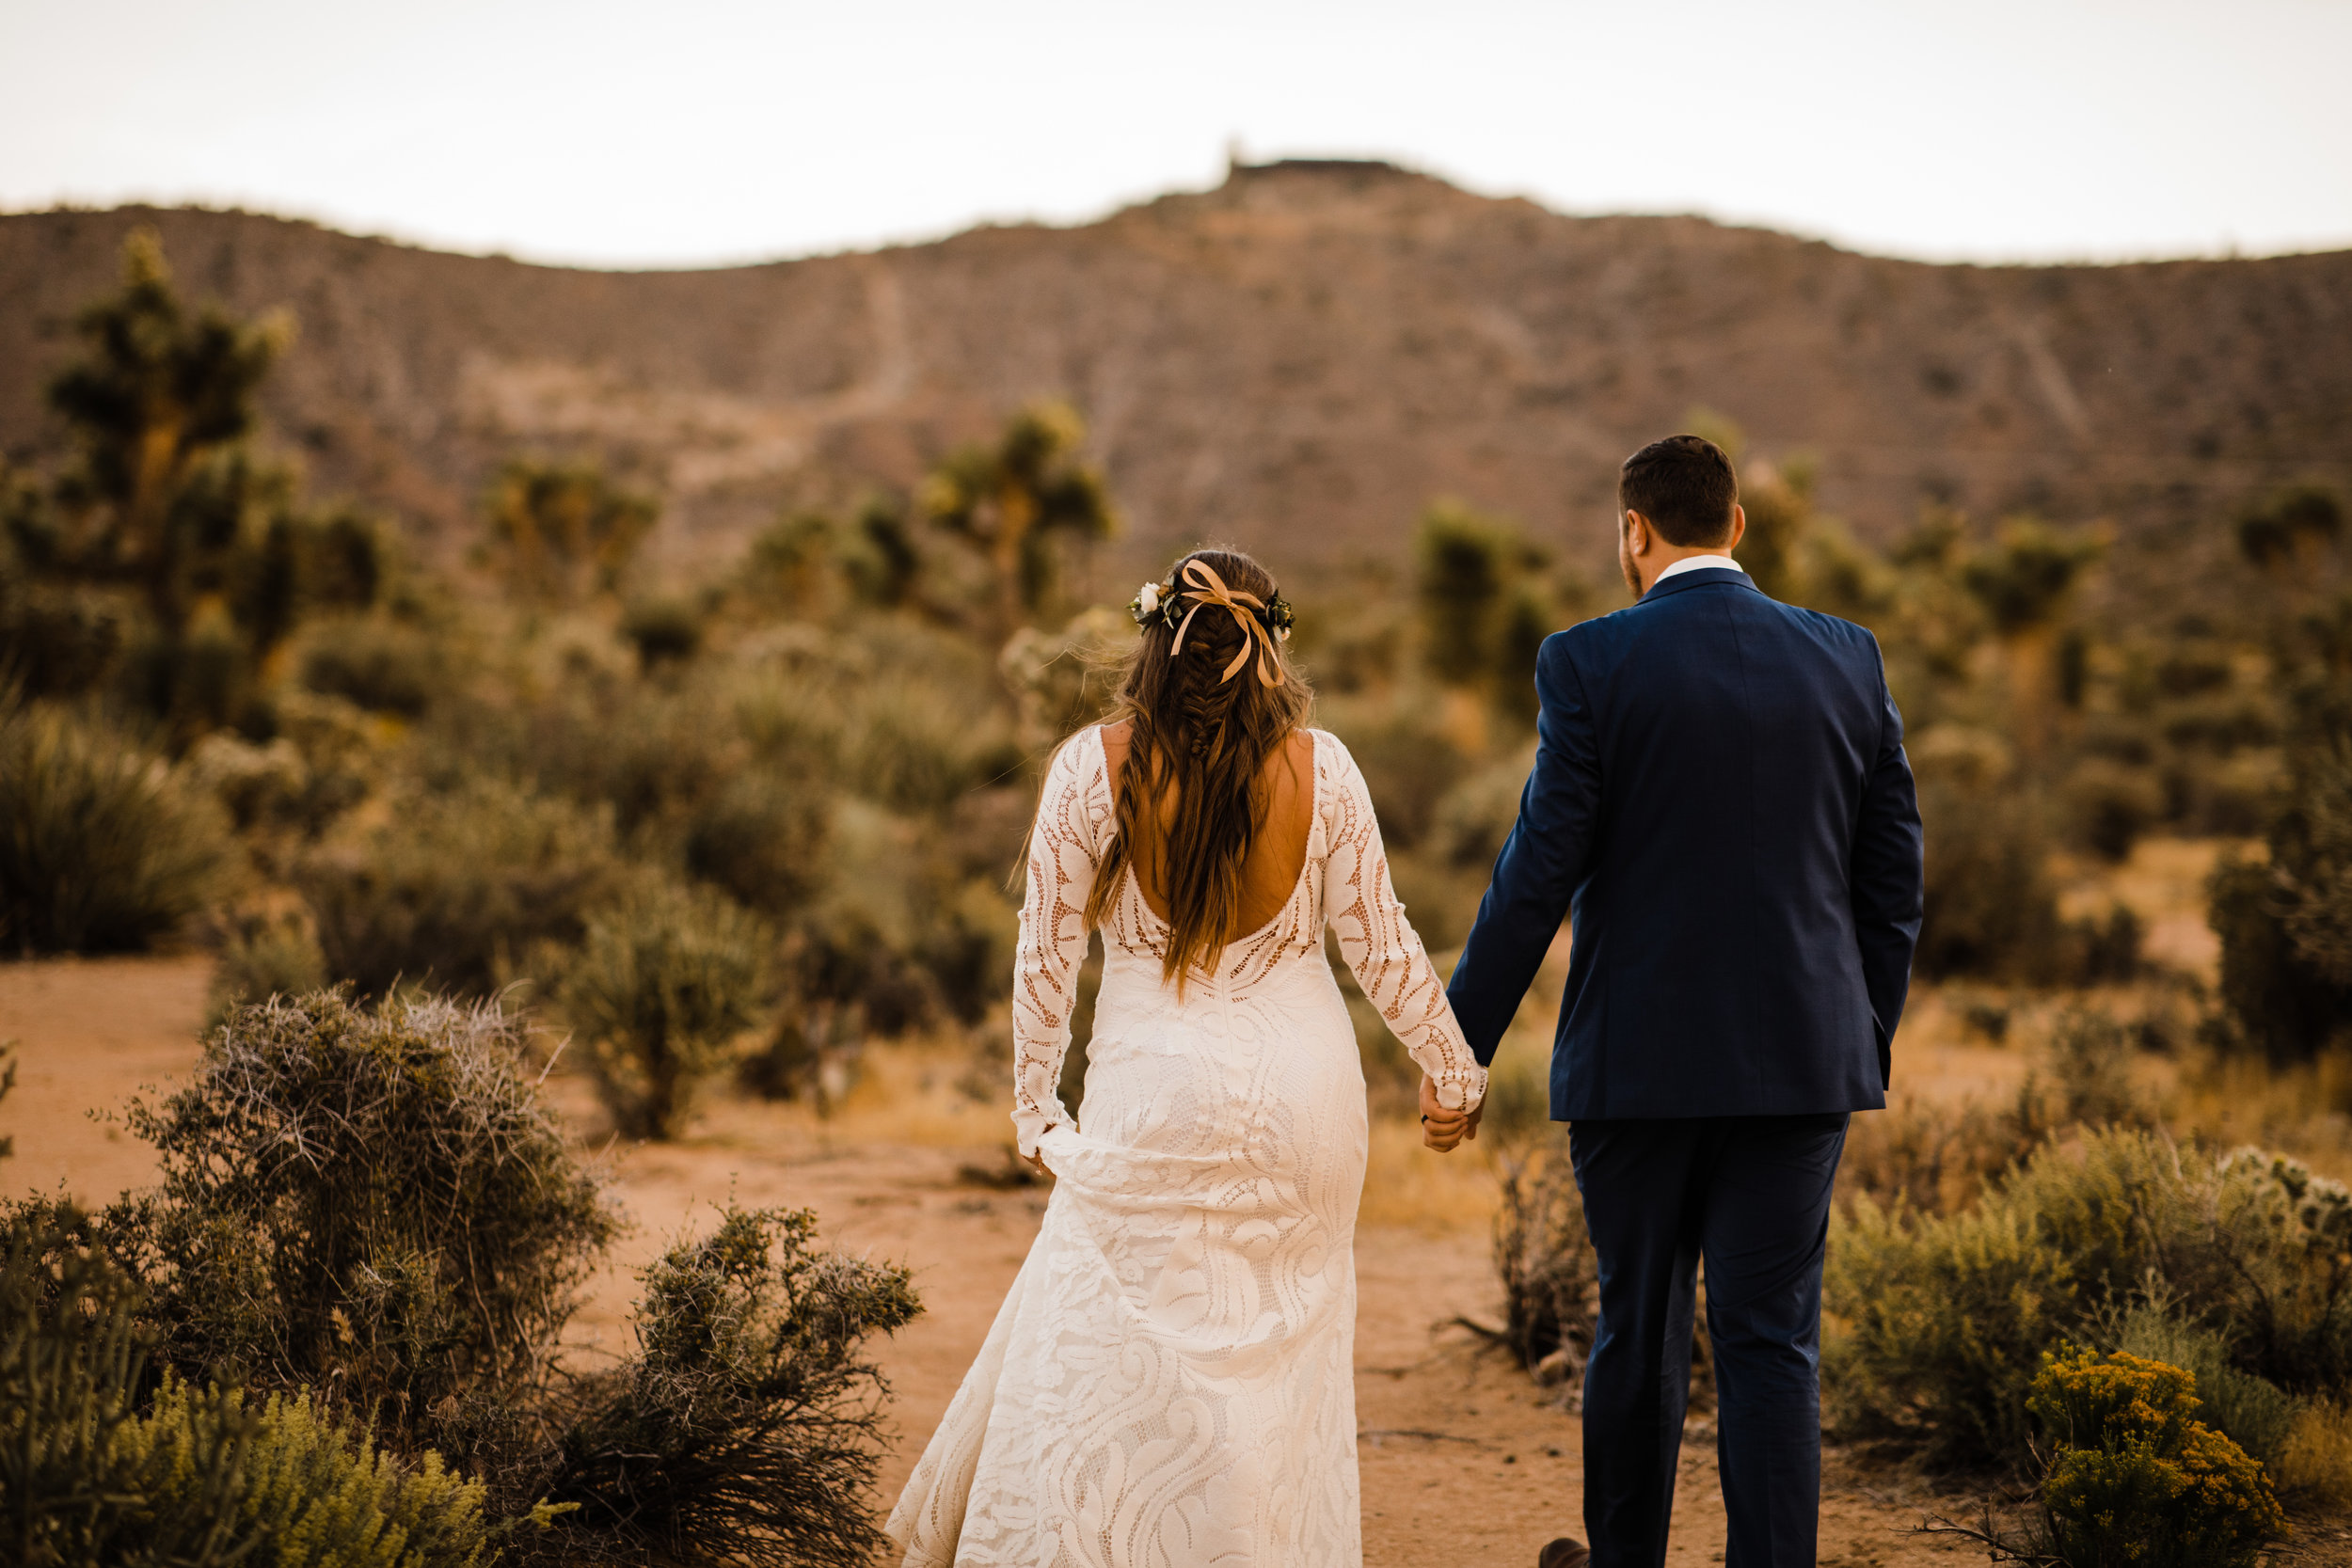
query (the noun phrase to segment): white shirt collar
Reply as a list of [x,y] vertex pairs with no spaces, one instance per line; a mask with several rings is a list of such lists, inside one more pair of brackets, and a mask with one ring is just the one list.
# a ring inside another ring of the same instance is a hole
[[1711,568],[1726,568],[1744,573],[1744,567],[1729,556],[1701,555],[1683,559],[1664,568],[1652,582],[1651,588],[1680,573]]

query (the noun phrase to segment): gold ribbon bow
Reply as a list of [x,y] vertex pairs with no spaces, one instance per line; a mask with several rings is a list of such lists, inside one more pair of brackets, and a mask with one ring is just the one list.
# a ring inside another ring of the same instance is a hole
[[1231,591],[1206,563],[1196,559],[1185,563],[1182,573],[1189,586],[1178,589],[1179,595],[1193,601],[1178,628],[1172,653],[1181,656],[1187,630],[1200,609],[1215,606],[1232,612],[1244,633],[1242,646],[1220,675],[1219,685],[1231,680],[1257,655],[1257,676],[1267,688],[1280,685],[1276,642],[1265,626],[1250,610],[1264,610],[1263,601],[1252,594]]

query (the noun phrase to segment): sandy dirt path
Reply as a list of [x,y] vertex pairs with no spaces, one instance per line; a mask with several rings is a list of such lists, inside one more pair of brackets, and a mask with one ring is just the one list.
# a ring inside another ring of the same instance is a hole
[[[715,1107],[698,1134],[675,1145],[635,1147],[616,1159],[616,1191],[635,1224],[573,1328],[584,1355],[625,1347],[634,1269],[731,1195],[747,1203],[814,1206],[835,1245],[912,1264],[928,1310],[881,1354],[894,1386],[898,1444],[881,1474],[882,1498],[892,1498],[958,1384],[1033,1237],[1044,1200],[1037,1190],[993,1191],[960,1177],[961,1166],[1000,1160],[996,1148],[883,1137],[838,1135],[794,1108],[730,1102]],[[1484,1220],[1452,1227],[1368,1225],[1359,1238],[1360,1312],[1357,1354],[1366,1560],[1371,1568],[1456,1568],[1465,1563],[1525,1566],[1553,1534],[1577,1533],[1581,1472],[1579,1424],[1513,1367],[1451,1323],[1460,1314],[1491,1321],[1497,1304]],[[149,1152],[119,1127],[88,1117],[193,1065],[208,973],[200,958],[0,963],[0,1037],[21,1042],[19,1087],[0,1108],[0,1133],[16,1137],[17,1157],[0,1175],[7,1190],[62,1187],[87,1200],[102,1200],[150,1177]],[[1908,1535],[1924,1499],[1897,1476],[1862,1474],[1833,1452],[1820,1560],[1838,1568],[1953,1561],[1950,1545]],[[1724,1523],[1708,1441],[1687,1444],[1670,1563],[1702,1566],[1723,1560]],[[556,1100],[576,1124],[588,1125],[593,1112],[580,1085],[557,1080]],[[2352,1560],[2352,1550],[2306,1537],[2295,1556],[2304,1562]]]

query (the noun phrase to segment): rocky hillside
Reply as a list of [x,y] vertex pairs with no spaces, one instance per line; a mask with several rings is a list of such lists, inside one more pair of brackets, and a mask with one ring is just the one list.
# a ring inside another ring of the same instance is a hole
[[1689,218],[1567,218],[1524,201],[1486,199],[1387,166],[1300,163],[1241,169],[1214,192],[1170,196],[1079,229],[988,228],[926,245],[704,272],[607,274],[446,255],[246,214],[129,209],[0,215],[0,451],[39,459],[56,440],[39,388],[70,345],[72,310],[110,284],[125,232],[153,224],[184,283],[242,311],[290,308],[302,338],[269,395],[278,438],[304,453],[319,488],[365,494],[451,546],[487,472],[509,451],[593,452],[669,496],[672,560],[726,550],[787,501],[838,499],[872,484],[909,484],[929,458],[1037,394],[1065,395],[1084,408],[1130,521],[1121,555],[1153,557],[1204,536],[1266,547],[1295,562],[1391,548],[1426,498],[1444,493],[1507,513],[1581,552],[1603,547],[1617,459],[1702,404],[1740,421],[1761,451],[1817,452],[1825,503],[1874,535],[1903,527],[1930,499],[1989,516],[2012,509],[2113,518],[2128,532],[2212,520],[2268,483],[2304,476],[2352,484],[2352,254],[2117,266],[1987,268],[1906,263]]

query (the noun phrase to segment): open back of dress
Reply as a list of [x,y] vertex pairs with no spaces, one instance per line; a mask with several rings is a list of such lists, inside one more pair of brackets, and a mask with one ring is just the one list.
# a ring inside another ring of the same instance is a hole
[[1048,773],[1032,846],[1015,985],[1015,1130],[1022,1153],[1041,1153],[1057,1179],[1040,1232],[972,1370],[918,1464],[887,1526],[911,1568],[1357,1568],[1361,1540],[1352,1386],[1353,1233],[1367,1154],[1366,1101],[1352,1024],[1322,948],[1327,926],[1369,998],[1453,1105],[1483,1097],[1485,1083],[1394,893],[1362,777],[1336,737],[1314,732],[1314,809],[1305,862],[1287,903],[1178,991],[1161,976],[1165,927],[1130,877],[1110,908],[1082,1115],[1074,1118],[1056,1095],[1088,935],[1082,912],[1115,817],[1100,730],[1068,742]]

